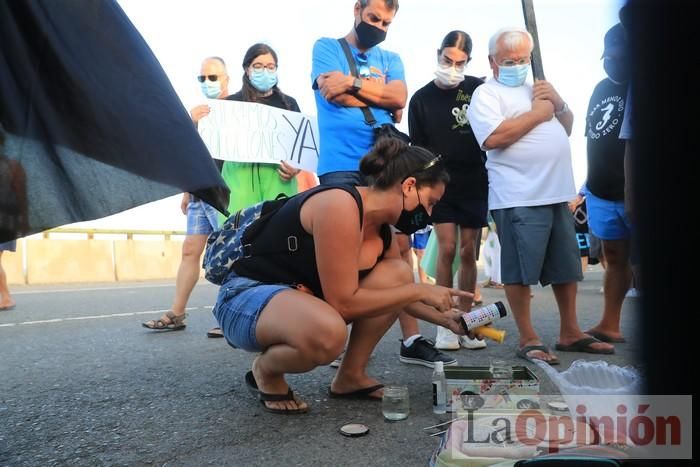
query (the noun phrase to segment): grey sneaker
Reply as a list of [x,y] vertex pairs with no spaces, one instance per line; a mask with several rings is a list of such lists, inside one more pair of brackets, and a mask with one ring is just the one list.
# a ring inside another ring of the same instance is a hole
[[400,357],[400,361],[404,363],[420,365],[433,368],[436,361],[441,361],[446,365],[457,365],[457,360],[434,348],[435,343],[421,336],[412,343],[411,347],[406,347],[401,339]]

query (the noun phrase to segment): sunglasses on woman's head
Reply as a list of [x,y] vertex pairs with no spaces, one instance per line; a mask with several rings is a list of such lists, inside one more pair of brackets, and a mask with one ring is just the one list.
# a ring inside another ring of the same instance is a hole
[[207,79],[212,82],[216,82],[218,79],[218,75],[214,74],[215,75],[201,75],[197,76],[197,80],[201,83],[202,83]]
[[[429,161],[422,167],[418,170],[412,173],[416,174],[427,170],[442,162],[443,158],[443,156],[439,154]],[[411,175],[407,175],[402,181],[402,184],[409,176],[413,176]]]
[[438,154],[438,155],[428,162],[427,161],[426,165],[421,168],[420,171],[424,171],[431,168],[436,165],[442,161],[442,155]]

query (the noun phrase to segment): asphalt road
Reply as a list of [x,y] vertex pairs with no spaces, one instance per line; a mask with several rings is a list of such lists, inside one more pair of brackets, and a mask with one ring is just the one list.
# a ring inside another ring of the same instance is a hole
[[[430,381],[431,369],[398,362],[400,332],[396,324],[378,345],[368,371],[385,383],[405,384],[410,387],[411,414],[407,420],[393,423],[384,422],[378,402],[328,400],[327,389],[335,370],[325,366],[307,374],[289,376],[290,385],[313,406],[310,413],[299,416],[282,416],[264,413],[246,389],[242,379],[255,355],[231,348],[221,339],[206,339],[205,332],[216,323],[210,312],[218,289],[202,280],[192,295],[186,331],[155,334],[140,326],[140,322],[157,317],[170,305],[174,288],[171,283],[128,283],[15,288],[17,309],[0,313],[0,466],[107,465],[142,466],[257,465],[424,466],[438,442],[420,430],[441,420],[431,413]],[[490,343],[487,349],[478,351],[462,350],[455,353],[461,365],[488,365],[488,357],[498,355],[517,365],[528,363],[515,357],[517,334],[511,317],[497,324],[508,332],[505,344]],[[580,285],[577,300],[582,329],[597,323],[602,303],[600,269],[592,269]],[[551,289],[534,288],[533,317],[545,343],[554,344],[558,335],[559,321]],[[639,341],[635,334],[637,315],[633,299],[627,299],[623,315],[623,330],[629,337],[629,343],[618,345],[616,355],[603,357],[609,363],[638,365]],[[368,437],[346,438],[337,433],[340,426],[353,422],[365,423],[371,429]],[[559,352],[563,370],[575,359],[599,360],[599,356]],[[554,385],[535,365],[529,365],[540,378],[541,393],[558,393]],[[505,300],[503,290],[484,289],[485,301]],[[433,339],[435,327],[424,323],[422,331]]]

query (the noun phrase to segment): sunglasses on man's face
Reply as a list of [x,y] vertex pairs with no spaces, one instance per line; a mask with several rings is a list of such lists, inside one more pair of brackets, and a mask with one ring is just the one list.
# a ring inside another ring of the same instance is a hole
[[216,82],[218,79],[218,75],[214,74],[215,75],[201,75],[197,76],[197,80],[201,83],[202,83],[207,79],[212,82]]

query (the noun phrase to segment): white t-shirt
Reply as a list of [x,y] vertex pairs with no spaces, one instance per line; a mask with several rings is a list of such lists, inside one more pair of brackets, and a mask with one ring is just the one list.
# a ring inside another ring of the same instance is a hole
[[[576,197],[569,140],[564,128],[554,116],[550,121],[538,125],[513,144],[505,148],[488,150],[486,166],[489,180],[489,209],[499,209],[523,206],[538,206],[570,201]],[[517,87],[508,87],[491,78],[474,91],[467,113],[468,119],[478,142],[482,148],[485,140],[493,133],[504,120],[517,117],[531,110],[532,88],[529,84]]]

